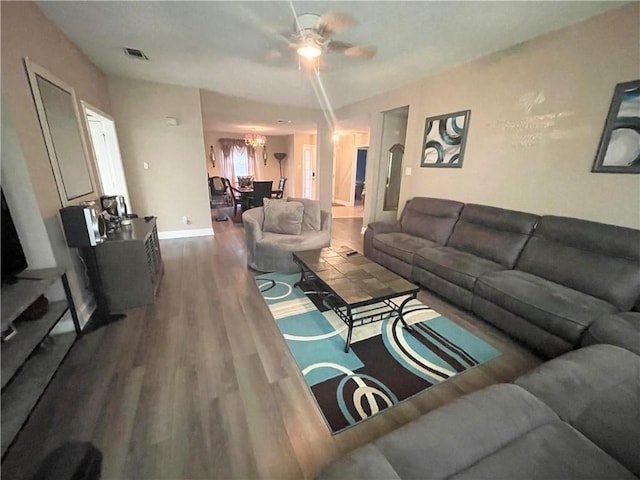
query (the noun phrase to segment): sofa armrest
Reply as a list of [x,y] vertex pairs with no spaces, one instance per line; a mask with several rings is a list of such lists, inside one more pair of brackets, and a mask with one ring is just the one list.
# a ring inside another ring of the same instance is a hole
[[[528,392],[512,384],[499,384],[464,396],[378,439],[370,445],[357,449],[344,458],[325,469],[317,478],[322,479],[345,478],[373,478],[377,479],[396,478],[428,478],[432,480],[444,480],[470,467],[480,460],[497,452],[516,439],[540,426],[560,421],[551,409]],[[374,461],[380,472],[373,472],[365,466]]]
[[324,469],[316,478],[316,480],[330,480],[363,479],[372,480],[376,479],[385,480],[398,480],[401,478],[379,450],[373,444],[368,444],[358,449],[351,454],[347,454]]
[[373,239],[377,234],[386,233],[401,232],[401,224],[397,221],[378,221],[369,223],[364,233],[363,245],[364,255],[372,260],[374,259],[372,255],[373,251],[373,244],[372,246]]
[[543,364],[531,372],[517,379],[514,383],[529,391],[556,412],[561,419],[568,423],[637,476],[640,476],[640,458],[637,453],[637,447],[640,443],[640,401],[640,356],[620,347],[601,344],[586,347],[565,354]]
[[585,346],[597,344],[609,344],[619,346],[640,355],[640,312],[625,312],[605,316],[591,323],[583,335],[580,345]]
[[263,237],[262,227],[264,219],[264,212],[263,207],[258,207],[246,211],[242,214],[242,218],[245,232],[248,264],[252,265],[256,257],[256,245]]
[[327,231],[331,231],[332,223],[332,212],[323,210],[321,210],[321,230]]
[[397,221],[382,221],[372,222],[368,224],[367,229],[370,229],[373,234],[388,233],[397,232],[401,232],[401,226],[400,222],[396,220]]

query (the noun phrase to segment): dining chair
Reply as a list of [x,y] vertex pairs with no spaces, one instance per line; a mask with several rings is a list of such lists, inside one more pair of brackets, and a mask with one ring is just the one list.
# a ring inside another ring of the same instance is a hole
[[227,203],[226,186],[222,178],[218,176],[209,177],[210,206],[213,207],[217,206],[226,205]]
[[253,181],[253,192],[250,196],[249,203],[249,208],[259,207],[263,206],[263,198],[271,198],[272,187],[273,185],[273,181]]
[[246,210],[247,204],[247,197],[241,192],[233,186],[228,178],[223,178],[226,185],[228,194],[232,200],[234,208],[234,218],[237,214],[237,209],[239,205],[242,211]]
[[281,199],[283,198],[284,190],[287,179],[287,177],[280,177],[277,190],[273,190],[272,193],[271,198],[277,199]]

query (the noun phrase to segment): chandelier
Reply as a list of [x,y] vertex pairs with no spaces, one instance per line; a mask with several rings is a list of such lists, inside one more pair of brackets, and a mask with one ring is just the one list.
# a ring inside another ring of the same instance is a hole
[[247,133],[243,136],[246,145],[249,145],[255,148],[257,147],[261,147],[266,145],[266,138],[264,135]]

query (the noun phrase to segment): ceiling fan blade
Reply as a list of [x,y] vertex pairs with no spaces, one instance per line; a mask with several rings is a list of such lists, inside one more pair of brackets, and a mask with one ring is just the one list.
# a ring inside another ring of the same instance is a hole
[[326,47],[329,52],[334,52],[343,53],[347,50],[354,47],[354,45],[353,44],[340,41],[333,41],[333,40],[328,42]]
[[330,52],[335,52],[344,54],[345,56],[369,59],[373,58],[377,52],[377,48],[373,46],[362,46],[340,41],[330,41],[327,45],[327,50]]
[[325,37],[342,31],[356,22],[351,15],[339,12],[326,12],[320,16],[314,30],[321,36]]
[[377,51],[377,47],[371,46],[351,46],[342,52],[345,56],[362,58],[367,59],[371,59],[376,55]]

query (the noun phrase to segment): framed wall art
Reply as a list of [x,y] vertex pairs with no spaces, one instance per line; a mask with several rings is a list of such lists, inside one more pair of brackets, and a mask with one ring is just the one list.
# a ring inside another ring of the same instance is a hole
[[640,173],[640,80],[621,83],[616,85],[595,160],[591,172],[618,173]]
[[467,133],[469,124],[470,110],[467,110],[426,118],[421,167],[436,167],[461,168],[464,154]]

